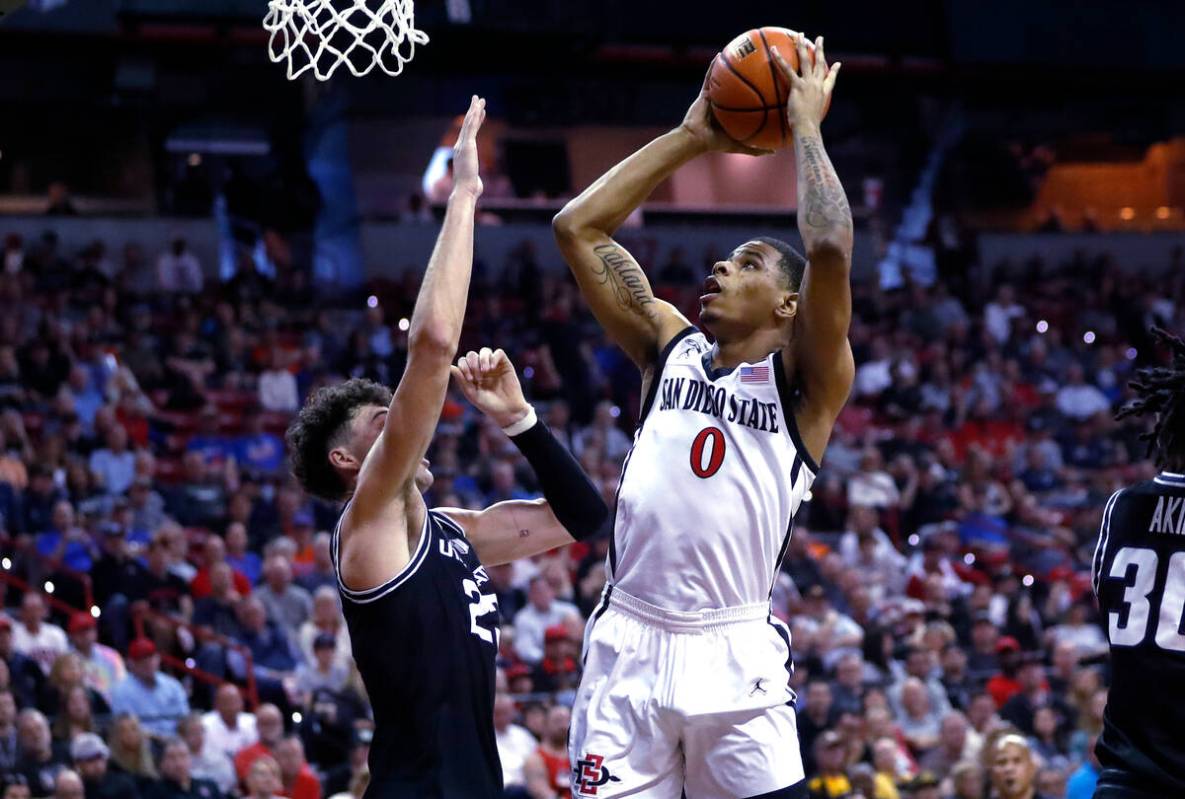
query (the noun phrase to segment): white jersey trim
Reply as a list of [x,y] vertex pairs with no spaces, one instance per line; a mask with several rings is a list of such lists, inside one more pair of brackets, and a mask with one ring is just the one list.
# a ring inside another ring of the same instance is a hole
[[345,598],[357,604],[367,604],[379,600],[405,583],[416,573],[426,560],[430,547],[431,512],[427,510],[417,547],[407,565],[394,576],[385,582],[372,588],[363,590],[353,590],[346,586],[341,576],[339,544],[340,538],[340,519],[334,533],[333,546],[333,557],[339,590]]

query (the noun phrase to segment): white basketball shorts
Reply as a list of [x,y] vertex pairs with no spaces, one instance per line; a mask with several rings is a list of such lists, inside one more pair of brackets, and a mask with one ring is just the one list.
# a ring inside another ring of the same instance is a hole
[[585,630],[585,673],[574,704],[569,742],[574,798],[735,799],[797,796],[804,777],[793,706],[794,695],[788,685],[790,664],[789,630],[770,615],[768,604],[687,613],[662,610],[610,586]]

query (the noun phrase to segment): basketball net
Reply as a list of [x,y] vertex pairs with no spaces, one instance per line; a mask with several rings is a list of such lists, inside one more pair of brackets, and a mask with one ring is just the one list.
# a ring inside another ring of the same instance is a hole
[[360,77],[377,68],[392,76],[398,76],[414,55],[415,45],[428,44],[428,36],[414,27],[414,0],[270,0],[263,26],[269,33],[269,56],[273,62],[287,61],[287,77],[292,80],[310,70],[318,80],[327,81],[343,63],[353,75]]

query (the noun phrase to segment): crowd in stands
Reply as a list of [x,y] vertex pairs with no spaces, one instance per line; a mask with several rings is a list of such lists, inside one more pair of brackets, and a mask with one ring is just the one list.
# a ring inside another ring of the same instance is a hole
[[[7,238],[0,290],[0,513],[6,612],[0,620],[0,797],[361,797],[372,725],[339,605],[329,548],[337,508],[308,500],[286,474],[283,430],[304,398],[321,384],[360,375],[394,385],[402,371],[418,275],[371,286],[363,296],[316,303],[306,275],[282,270],[272,279],[248,268],[222,284],[180,242],[153,262],[134,244],[112,257],[102,242],[71,253],[51,234],[33,243]],[[802,752],[813,797],[1011,799],[1032,783],[1043,797],[1089,797],[1096,769],[1091,753],[1107,692],[1106,644],[1089,587],[1089,567],[1102,506],[1117,486],[1151,476],[1138,427],[1111,419],[1135,364],[1155,357],[1147,331],[1153,323],[1181,330],[1185,277],[1153,281],[1100,262],[1066,268],[1028,263],[1007,281],[981,268],[964,280],[885,293],[872,284],[856,286],[851,340],[858,366],[852,400],[840,418],[812,495],[800,513],[773,597],[773,612],[791,625]],[[526,246],[507,264],[485,264],[476,274],[462,346],[506,348],[543,417],[612,503],[639,406],[639,376],[593,322],[566,272]],[[580,678],[580,633],[604,586],[607,536],[490,570],[503,620],[494,718],[509,797],[567,797],[567,709]],[[533,475],[502,433],[457,395],[448,397],[430,455],[435,475],[429,505],[475,507],[538,493]],[[676,252],[650,269],[658,293],[696,319],[696,277],[710,266]]]

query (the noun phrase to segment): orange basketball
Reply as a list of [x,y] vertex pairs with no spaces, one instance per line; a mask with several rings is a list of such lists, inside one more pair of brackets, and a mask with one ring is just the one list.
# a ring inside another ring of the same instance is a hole
[[[729,43],[713,60],[708,77],[708,95],[715,117],[727,135],[736,141],[756,148],[776,149],[791,143],[790,130],[786,117],[786,104],[789,86],[769,51],[776,47],[792,68],[798,69],[798,57],[793,30],[777,27],[763,27],[742,34]],[[813,44],[807,43],[813,57]]]

